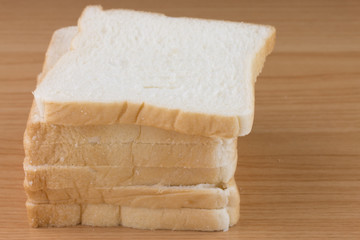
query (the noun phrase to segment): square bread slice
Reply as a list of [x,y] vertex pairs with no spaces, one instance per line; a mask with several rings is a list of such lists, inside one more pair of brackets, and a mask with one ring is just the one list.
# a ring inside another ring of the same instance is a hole
[[78,22],[79,30],[72,42],[72,47],[44,76],[34,93],[41,119],[48,123],[68,125],[80,125],[124,123],[151,126],[188,134],[231,138],[250,133],[254,111],[254,83],[263,66],[266,56],[272,51],[275,40],[275,29],[269,26],[232,22],[186,18],[175,18],[158,14],[125,10],[111,10],[103,11],[100,6],[86,7]]

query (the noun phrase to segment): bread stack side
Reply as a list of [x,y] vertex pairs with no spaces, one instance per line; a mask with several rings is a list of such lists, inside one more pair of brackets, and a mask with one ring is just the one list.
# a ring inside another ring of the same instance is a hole
[[[95,95],[92,102],[75,99],[71,102],[55,99],[47,101],[47,96],[41,97],[44,85],[56,78],[56,72],[71,71],[71,66],[64,63],[69,56],[85,49],[89,51],[84,55],[80,54],[76,59],[86,65],[86,55],[96,49],[101,52],[102,40],[86,42],[79,48],[79,42],[87,33],[87,21],[93,17],[105,22],[119,15],[123,21],[125,15],[143,17],[161,25],[160,21],[168,21],[159,15],[119,10],[103,11],[98,7],[87,7],[79,21],[80,30],[76,27],[63,28],[54,33],[46,55],[43,71],[38,78],[38,86],[35,92],[35,100],[31,109],[24,137],[25,158],[24,163],[25,178],[24,187],[28,197],[26,204],[30,226],[34,227],[86,225],[95,226],[124,226],[145,229],[161,229],[215,231],[226,230],[237,222],[239,218],[240,198],[234,177],[237,161],[237,135],[250,131],[253,117],[226,116],[187,112],[181,109],[166,109],[145,103],[140,104],[128,102],[119,104],[115,98],[113,102],[97,102]],[[272,49],[274,35],[269,35],[261,49],[256,51],[258,55],[255,62],[249,63],[256,76],[260,71],[265,57]],[[98,29],[96,25],[94,29],[104,35],[118,31],[116,27],[109,24],[111,30]],[[55,95],[63,91],[60,86],[59,90],[50,89]],[[108,68],[112,63],[100,63]],[[119,61],[111,53],[112,61]],[[56,80],[53,84],[60,85],[60,80]],[[124,22],[122,26],[127,27],[128,23]],[[64,64],[69,67],[62,70]],[[169,80],[164,78],[165,83]]]

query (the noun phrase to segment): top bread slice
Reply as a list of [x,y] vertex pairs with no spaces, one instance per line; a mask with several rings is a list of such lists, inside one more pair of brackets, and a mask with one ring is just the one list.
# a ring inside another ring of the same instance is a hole
[[92,6],[85,9],[78,23],[79,30],[72,43],[72,49],[60,58],[54,67],[43,76],[43,80],[37,87],[34,94],[41,118],[48,123],[74,125],[126,123],[151,126],[187,134],[220,137],[234,137],[247,134],[251,131],[254,111],[254,82],[262,67],[266,56],[272,51],[275,38],[275,31],[274,27],[242,23],[184,18],[174,18],[158,14],[124,10],[110,10],[104,11],[99,7]]

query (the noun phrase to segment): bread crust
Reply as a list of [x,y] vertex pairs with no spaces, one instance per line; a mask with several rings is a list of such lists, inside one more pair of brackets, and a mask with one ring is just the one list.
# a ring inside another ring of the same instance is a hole
[[29,183],[25,181],[24,186],[28,197],[28,201],[37,204],[108,204],[126,206],[138,208],[192,208],[215,209],[223,208],[229,206],[236,206],[239,202],[239,195],[235,182],[232,178],[230,182],[221,187],[206,185],[198,185],[182,187],[170,187],[154,185],[152,186],[133,186],[102,188],[90,188],[86,189],[82,188],[52,189],[47,188],[42,190],[32,191],[29,186]]
[[82,166],[78,167],[74,166],[54,166],[48,165],[36,166],[32,166],[24,164],[25,180],[29,183],[29,188],[34,191],[49,188],[54,189],[75,188],[104,187],[131,186],[138,185],[153,185],[157,184],[167,186],[181,186],[203,184],[220,184],[228,182],[234,175],[236,168],[236,161],[232,164],[227,166],[215,168],[174,168],[152,167],[134,167],[126,165],[120,166]]
[[198,113],[187,112],[177,109],[170,109],[154,106],[144,103],[119,102],[109,103],[83,102],[57,103],[58,102],[44,102],[44,121],[51,124],[56,124],[76,126],[88,125],[117,124],[132,124],[155,127],[184,134],[214,137],[232,138],[245,135],[249,133],[251,129],[246,129],[241,126],[253,125],[248,121],[253,119],[252,114],[241,117],[213,115]]
[[51,124],[40,121],[35,104],[34,103],[31,109],[24,136],[25,163],[33,166],[42,165],[100,166],[105,165],[119,166],[125,163],[143,167],[173,167],[196,168],[213,168],[225,166],[230,164],[237,159],[237,138],[227,139],[187,135],[152,127],[120,124],[108,125],[68,126]]
[[233,207],[228,207],[220,209],[196,209],[190,208],[170,209],[164,208],[160,209],[142,208],[123,207],[115,205],[99,204],[88,205],[68,204],[34,204],[27,201],[26,206],[28,214],[28,220],[31,227],[62,227],[79,225],[102,226],[121,226],[142,229],[156,229],[179,230],[208,231],[227,231],[229,227],[235,225],[238,221],[239,217],[240,205]]

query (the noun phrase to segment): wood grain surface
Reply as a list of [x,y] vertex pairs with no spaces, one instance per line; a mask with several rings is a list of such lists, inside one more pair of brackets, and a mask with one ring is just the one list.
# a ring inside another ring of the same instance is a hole
[[[0,239],[221,239],[360,239],[360,1],[247,1],[207,0],[201,1],[191,0],[169,1],[164,0],[84,1],[67,0],[57,1],[0,1],[0,216]],[[46,49],[53,31],[61,27],[75,25],[83,8],[89,3],[100,3],[106,8],[127,8],[160,12],[173,16],[183,16],[244,21],[274,25],[277,29],[277,42],[275,51],[268,59],[256,86],[256,110],[254,127],[251,135],[239,139],[239,159],[236,178],[241,194],[241,221],[227,232],[208,233],[194,232],[148,231],[123,228],[95,228],[85,227],[42,229],[33,229],[28,226],[25,207],[25,196],[22,185],[24,175],[22,169],[23,153],[22,138],[28,113],[31,105],[36,76],[40,72]]]

